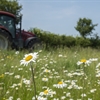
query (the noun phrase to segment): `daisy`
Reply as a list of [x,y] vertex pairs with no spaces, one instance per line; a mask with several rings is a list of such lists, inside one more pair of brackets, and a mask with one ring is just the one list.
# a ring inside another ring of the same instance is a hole
[[82,97],[86,97],[88,95],[85,94],[81,94]]
[[77,62],[77,66],[78,65],[84,64],[89,66],[91,62],[90,60],[82,59],[81,60]]
[[22,65],[26,66],[31,62],[35,62],[38,56],[37,54],[39,53],[36,52],[34,53],[32,53],[26,54],[24,58],[22,59],[24,60],[20,60],[20,65]]
[[[48,99],[41,96],[39,96],[38,95],[37,100],[46,100]],[[35,97],[33,97],[32,100],[35,100]]]
[[47,82],[48,80],[48,78],[42,78],[42,81]]
[[69,92],[70,93],[66,93],[66,97],[71,97],[71,93]]
[[97,90],[95,89],[91,89],[90,92],[93,93]]
[[15,79],[19,79],[20,77],[20,75],[15,75],[14,77]]
[[39,95],[41,96],[45,95],[43,96],[48,96],[53,97],[54,93],[55,94],[57,93],[51,89],[48,88],[42,92],[41,91]]
[[62,81],[58,82],[58,84],[54,84],[53,86],[57,88],[62,88],[67,87],[67,84]]
[[19,53],[19,51],[16,51],[15,54],[18,55]]
[[44,69],[45,74],[46,73],[50,73],[51,71],[47,69]]

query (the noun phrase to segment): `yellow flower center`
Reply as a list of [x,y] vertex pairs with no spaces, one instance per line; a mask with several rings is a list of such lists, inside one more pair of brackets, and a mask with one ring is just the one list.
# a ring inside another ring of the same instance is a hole
[[82,59],[81,62],[85,63],[86,61],[86,59]]
[[25,59],[27,61],[31,60],[33,57],[32,55],[28,55]]
[[48,94],[48,90],[46,90],[45,89],[44,94]]
[[61,81],[57,84],[63,84],[63,82]]

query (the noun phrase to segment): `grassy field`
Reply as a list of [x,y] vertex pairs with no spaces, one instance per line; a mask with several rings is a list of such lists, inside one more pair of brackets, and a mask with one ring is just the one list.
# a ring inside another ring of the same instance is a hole
[[[33,63],[33,68],[35,68],[35,77],[36,89],[36,93],[38,100],[100,100],[100,50],[93,49],[89,48],[80,48],[76,47],[78,48],[73,48],[69,49],[69,48],[54,50],[47,51],[43,50],[37,51],[39,56],[35,63]],[[32,76],[30,66],[31,65],[27,66],[20,65],[20,60],[22,60],[25,54],[28,54],[28,51],[0,51],[0,100],[35,100],[34,97],[34,87],[32,81]],[[80,60],[85,59],[85,63],[83,60],[83,62]]]

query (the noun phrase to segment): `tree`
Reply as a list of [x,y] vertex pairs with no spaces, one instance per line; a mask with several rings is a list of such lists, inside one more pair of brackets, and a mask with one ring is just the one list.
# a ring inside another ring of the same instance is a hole
[[20,17],[20,12],[22,9],[22,4],[21,6],[18,2],[18,0],[0,0],[0,10],[2,11],[6,11],[11,13],[18,17],[19,15]]
[[94,32],[91,31],[95,30],[95,26],[99,25],[97,24],[93,24],[91,19],[82,18],[84,19],[82,19],[81,17],[77,23],[77,26],[75,28],[78,32],[79,30],[80,35],[84,38],[86,38],[86,36],[90,35]]

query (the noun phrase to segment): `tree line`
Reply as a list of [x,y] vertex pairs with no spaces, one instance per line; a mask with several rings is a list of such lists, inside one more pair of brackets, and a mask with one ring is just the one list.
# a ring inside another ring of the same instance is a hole
[[42,29],[35,28],[31,28],[29,31],[34,33],[40,38],[43,45],[45,49],[54,48],[61,48],[70,47],[68,48],[77,46],[84,47],[89,47],[96,48],[100,48],[100,39],[97,35],[93,37],[89,38],[86,38],[78,36],[75,37],[71,36],[62,35],[56,34],[46,31],[40,30]]

